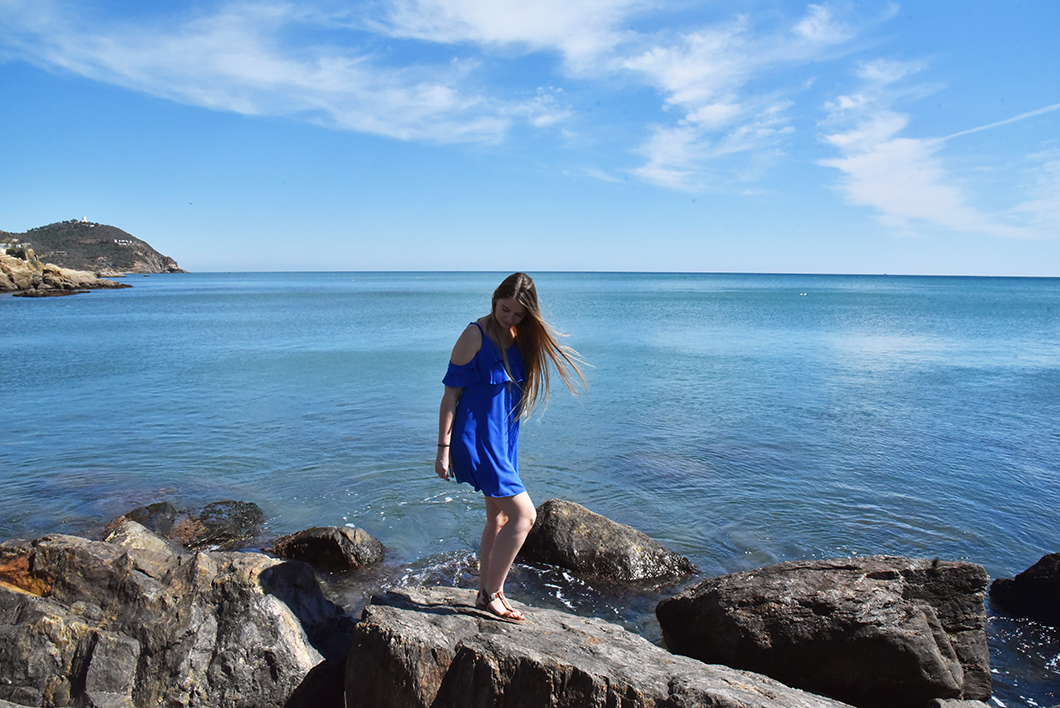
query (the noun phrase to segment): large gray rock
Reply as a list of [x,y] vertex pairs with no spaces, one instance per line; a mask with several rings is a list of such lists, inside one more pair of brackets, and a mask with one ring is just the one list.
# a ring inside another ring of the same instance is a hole
[[999,608],[1008,613],[1018,616],[1025,617],[1056,627],[1060,627],[1060,553],[1052,553],[1044,556],[1030,568],[1016,575],[1013,579],[1001,578],[994,580],[990,587],[990,599]]
[[318,569],[333,571],[353,570],[384,561],[385,546],[361,528],[335,527],[314,527],[277,539],[269,550],[278,557],[305,562]]
[[189,553],[175,550],[128,519],[116,538],[127,546],[53,534],[35,541],[16,540],[0,544],[0,699],[31,706],[229,706],[233,707],[282,706],[299,691],[308,695],[307,678],[328,659],[340,663],[348,647],[353,621],[323,596],[309,565],[279,561],[257,553]]
[[691,574],[696,570],[688,559],[670,551],[640,531],[597,514],[576,503],[552,498],[537,508],[537,521],[528,536],[519,554],[520,560],[549,564],[569,569],[580,575],[619,581],[672,580]]
[[658,605],[656,611],[669,649],[711,663],[720,663],[769,675],[787,684],[865,706],[921,706],[935,698],[987,699],[991,694],[984,600],[987,578],[984,568],[974,564],[878,556],[824,561],[796,561],[709,579]]
[[539,708],[546,706],[573,708],[676,708],[698,706],[721,708],[838,708],[844,704],[782,685],[766,677],[721,666],[711,666],[669,653],[637,635],[605,621],[515,604],[527,617],[525,624],[504,623],[473,607],[475,592],[452,588],[420,588],[391,592],[375,597],[358,624],[347,663],[346,686],[347,708]]

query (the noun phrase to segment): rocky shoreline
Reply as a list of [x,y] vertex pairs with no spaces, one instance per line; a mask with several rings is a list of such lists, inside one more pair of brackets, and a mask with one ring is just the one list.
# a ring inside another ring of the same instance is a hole
[[39,297],[73,295],[87,292],[94,289],[115,289],[132,287],[130,285],[103,278],[94,273],[65,268],[49,263],[42,263],[37,259],[32,250],[28,250],[26,260],[5,254],[0,254],[0,292],[11,292],[20,297]]
[[[259,531],[263,516],[254,504],[230,501],[181,512],[163,501],[116,518],[95,540],[59,534],[0,543],[0,706],[288,706],[292,708],[447,706],[664,706],[773,707],[980,706],[991,696],[989,653],[985,634],[987,573],[974,563],[883,556],[785,563],[701,581],[659,604],[656,611],[669,651],[613,623],[516,603],[527,616],[526,624],[504,623],[474,607],[474,591],[449,587],[408,588],[376,593],[357,619],[325,597],[315,572],[358,573],[384,560],[385,546],[358,528],[314,528],[273,541],[264,552],[235,550]],[[693,575],[692,564],[637,531],[569,502],[552,499],[539,507],[538,522],[520,561],[560,566],[581,577],[623,582],[665,582]],[[1015,614],[1054,612],[1060,589],[1060,554],[1052,554],[1012,580],[996,580],[991,588]]]

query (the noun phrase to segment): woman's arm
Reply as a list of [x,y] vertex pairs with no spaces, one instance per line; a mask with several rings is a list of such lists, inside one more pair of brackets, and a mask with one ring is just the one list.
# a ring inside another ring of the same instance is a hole
[[[457,388],[446,386],[443,395],[439,412],[438,448],[435,464],[435,471],[441,479],[449,479],[450,448],[453,423],[462,388]],[[461,366],[470,363],[481,347],[482,339],[481,331],[475,325],[469,325],[460,336],[454,347],[450,360],[454,365]]]
[[462,388],[455,388],[446,386],[444,392],[440,406],[439,419],[438,449],[435,464],[435,470],[439,477],[448,480],[449,474],[450,450],[452,427],[458,401],[462,392]]

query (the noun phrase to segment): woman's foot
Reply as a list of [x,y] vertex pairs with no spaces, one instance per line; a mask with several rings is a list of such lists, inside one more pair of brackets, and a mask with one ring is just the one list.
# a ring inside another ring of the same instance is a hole
[[510,622],[519,623],[525,621],[525,616],[520,612],[513,609],[501,591],[488,595],[484,591],[479,590],[476,600],[476,608],[485,611],[498,618]]
[[507,611],[511,612],[516,612],[512,606],[507,599],[502,590],[499,590],[497,595]]

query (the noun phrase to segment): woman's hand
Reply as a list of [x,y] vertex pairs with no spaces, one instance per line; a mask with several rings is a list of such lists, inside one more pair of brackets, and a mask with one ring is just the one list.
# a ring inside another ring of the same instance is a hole
[[449,447],[439,447],[435,463],[435,470],[437,475],[442,479],[448,481],[450,477],[449,462]]

